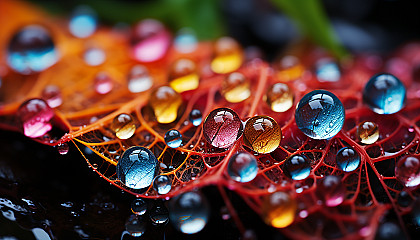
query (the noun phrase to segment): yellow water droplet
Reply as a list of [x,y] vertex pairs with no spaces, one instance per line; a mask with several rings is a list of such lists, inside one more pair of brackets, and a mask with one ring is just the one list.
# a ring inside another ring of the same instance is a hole
[[229,74],[222,83],[221,92],[227,101],[234,103],[240,102],[245,100],[251,95],[250,86],[250,82],[242,73],[236,72]]
[[276,228],[283,228],[288,226],[293,223],[296,214],[297,206],[297,202],[286,193],[282,192],[276,192],[265,197],[262,208],[262,215],[264,220],[267,224],[272,226]]
[[192,90],[196,89],[199,85],[199,76],[196,69],[196,63],[189,59],[180,59],[174,62],[171,68],[171,71],[169,75],[169,85],[176,91],[180,93],[185,91]]
[[161,86],[153,91],[150,97],[149,103],[153,110],[158,122],[163,124],[170,123],[176,120],[178,113],[178,109],[182,103],[182,99],[180,94],[175,91],[175,90],[168,86]]
[[131,137],[132,137],[136,130],[136,126],[134,121],[131,115],[122,113],[124,114],[120,114],[114,118],[111,124],[111,128],[119,139],[127,139]]
[[278,71],[277,72],[277,76],[279,80],[284,82],[297,80],[301,78],[305,70],[303,66],[300,62],[298,58],[294,56],[284,56],[280,61],[277,67]]
[[211,63],[211,68],[213,72],[222,74],[232,72],[238,69],[241,65],[243,61],[243,53],[241,48],[237,42],[233,39],[229,37],[224,37],[217,40],[214,47],[214,57]]
[[372,144],[376,142],[379,138],[379,128],[377,124],[373,122],[367,121],[363,121],[365,122],[360,123],[357,128],[357,135],[360,141],[365,144]]
[[280,143],[281,139],[281,130],[279,126],[276,121],[272,118],[267,116],[256,116],[249,119],[248,120],[245,126],[243,136],[244,144],[256,152],[261,153],[268,153],[272,152],[277,149]]
[[270,107],[274,112],[284,112],[290,109],[293,105],[293,101],[294,97],[292,92],[290,88],[285,84],[281,83],[276,83],[269,88],[265,96],[265,100]]

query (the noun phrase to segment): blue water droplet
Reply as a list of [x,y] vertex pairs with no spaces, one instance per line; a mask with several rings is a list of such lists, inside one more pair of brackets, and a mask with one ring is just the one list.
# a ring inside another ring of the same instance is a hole
[[69,22],[69,30],[72,35],[79,38],[86,38],[93,34],[95,31],[97,27],[97,20],[95,12],[90,8],[86,6],[80,6],[74,11],[72,16]]
[[155,176],[156,171],[158,162],[156,158],[150,150],[146,148],[142,147],[135,146],[130,148],[125,151],[120,159],[117,164],[117,175],[121,182],[130,188],[137,189],[143,189],[149,187],[152,183]]
[[192,234],[196,233],[200,231],[204,228],[208,221],[210,211],[208,203],[204,196],[199,193],[195,192],[186,192],[170,200],[169,205],[170,211],[170,215],[169,215],[171,222],[175,228],[184,233],[188,234]]
[[131,209],[134,214],[138,215],[142,215],[146,212],[147,208],[147,203],[142,199],[139,198],[134,200],[133,201],[131,204]]
[[164,195],[162,194],[167,194],[171,189],[172,185],[171,184],[171,180],[168,176],[164,175],[160,175],[155,178],[153,183],[153,187],[158,193],[159,194]]
[[189,119],[194,126],[199,126],[201,124],[202,120],[202,115],[201,111],[197,109],[194,109],[190,112]]
[[359,167],[360,163],[360,158],[359,154],[352,148],[350,147],[344,147],[338,151],[336,158],[336,161],[338,168],[342,170],[342,171],[349,172],[353,171]]
[[146,223],[143,216],[133,215],[131,215],[126,222],[125,226],[126,230],[131,236],[135,237],[139,237],[143,235],[145,233],[146,229]]
[[154,225],[159,225],[166,224],[169,220],[169,212],[167,208],[165,206],[161,205],[162,206],[154,206],[150,211],[149,215],[150,219]]
[[285,160],[285,161],[283,165],[283,173],[288,177],[294,180],[302,180],[308,177],[310,173],[311,169],[310,163],[306,156],[302,155],[294,155]]
[[58,51],[56,49],[54,43],[48,30],[40,25],[28,25],[19,30],[12,38],[9,43],[7,51],[8,52],[7,61],[9,66],[14,70],[22,74],[31,74],[35,72],[43,71],[57,62],[59,57]]
[[344,107],[339,99],[333,93],[323,90],[315,90],[305,95],[299,102],[295,114],[295,120],[298,127],[305,135],[315,139],[328,139],[333,137],[341,130],[344,123],[345,115]]
[[340,70],[337,64],[338,63],[336,63],[329,59],[325,59],[320,61],[320,62],[316,64],[316,74],[318,81],[323,82],[336,82],[340,80],[341,75]]
[[402,82],[396,77],[390,74],[386,73],[382,73],[376,75],[371,78],[365,86],[363,93],[363,99],[364,103],[368,105],[373,111],[379,114],[391,114],[395,113],[399,111],[404,107],[406,99],[406,89]]
[[196,36],[193,30],[189,28],[182,28],[177,34],[177,35],[174,40],[174,44],[175,48],[178,52],[185,53],[190,53],[196,50],[198,41]]
[[165,134],[164,138],[165,142],[169,147],[173,148],[177,148],[181,146],[182,142],[182,137],[181,133],[178,130],[172,129],[168,131]]
[[255,157],[248,153],[242,152],[236,154],[229,159],[229,161],[227,169],[229,176],[234,180],[240,182],[248,182],[253,180],[256,176],[258,172],[258,166]]

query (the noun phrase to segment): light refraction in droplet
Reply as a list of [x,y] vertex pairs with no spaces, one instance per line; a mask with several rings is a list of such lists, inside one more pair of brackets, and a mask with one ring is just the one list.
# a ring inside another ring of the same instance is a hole
[[349,147],[345,147],[343,148],[342,148],[337,152],[336,161],[338,168],[342,170],[342,171],[349,172],[356,170],[359,166],[361,161],[359,153],[356,152],[353,148]]
[[255,157],[252,155],[248,153],[244,152],[239,152],[241,153],[237,153],[230,158],[229,161],[227,169],[228,175],[234,180],[238,182],[248,182],[253,180],[256,176],[258,172],[258,165]]
[[162,194],[167,194],[171,189],[172,185],[172,181],[171,180],[168,176],[164,175],[159,175],[154,179],[153,183],[153,187],[158,193],[159,194],[164,195]]

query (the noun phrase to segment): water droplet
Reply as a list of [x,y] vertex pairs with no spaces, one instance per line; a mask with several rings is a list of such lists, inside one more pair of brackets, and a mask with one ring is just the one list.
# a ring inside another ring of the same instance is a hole
[[271,86],[267,91],[267,92],[265,96],[265,100],[270,107],[274,112],[284,112],[290,109],[293,105],[294,98],[293,94],[291,90],[286,84],[280,83],[276,83]]
[[[295,120],[298,127],[305,135],[315,139],[328,139],[333,137],[341,130],[344,123],[345,115],[344,107],[339,99],[333,93],[323,90],[315,90],[305,95],[300,101],[297,106],[295,114]],[[330,127],[330,123],[333,123],[333,127]]]
[[145,233],[146,229],[146,223],[143,217],[144,216],[132,215],[131,215],[126,222],[125,227],[126,231],[132,236],[135,237],[139,237],[143,235]]
[[170,123],[176,120],[178,113],[178,109],[182,103],[182,99],[181,95],[174,90],[168,86],[162,86],[152,91],[149,102],[154,112],[156,118],[158,122],[163,124]]
[[230,158],[229,161],[227,169],[228,175],[234,180],[238,182],[249,182],[253,180],[256,176],[258,172],[258,166],[255,157],[248,153],[242,152],[238,153],[237,153]]
[[139,215],[144,215],[147,210],[147,204],[143,199],[139,198],[138,198],[134,200],[133,201],[131,204],[131,209],[134,214]]
[[401,191],[398,195],[397,197],[397,201],[399,205],[403,207],[407,207],[413,202],[413,198],[405,191]]
[[279,126],[276,121],[272,118],[267,116],[256,116],[249,119],[246,123],[244,130],[244,135],[243,139],[246,146],[250,148],[254,151],[260,153],[268,153],[272,152],[277,149],[280,143],[282,135],[281,130]]
[[49,106],[49,107],[54,108],[59,107],[62,103],[63,102],[61,92],[59,88],[57,86],[53,85],[47,85],[43,90],[41,94],[43,100],[44,99],[46,101]]
[[186,234],[193,234],[198,232],[202,230],[205,226],[207,224],[210,213],[208,203],[204,196],[196,192],[186,192],[174,198],[169,201],[170,214],[169,215],[171,222],[176,229]]
[[17,112],[18,117],[22,125],[23,129],[24,135],[31,138],[36,138],[42,136],[52,129],[52,125],[51,125],[50,121],[54,116],[54,112],[43,99],[30,99],[21,104]]
[[302,155],[293,155],[288,158],[287,158],[283,164],[283,173],[288,177],[294,180],[301,180],[306,179],[309,175],[311,170],[311,166],[309,161],[306,156]]
[[223,37],[218,39],[215,43],[214,48],[214,57],[211,63],[211,68],[213,72],[222,74],[232,72],[238,69],[241,65],[243,61],[243,57],[242,50],[238,43],[233,39],[229,37]]
[[154,225],[161,225],[166,224],[169,220],[169,214],[168,210],[165,206],[161,205],[163,206],[155,206],[150,210],[149,215],[150,219]]
[[18,30],[13,36],[9,43],[7,51],[8,52],[7,61],[9,66],[14,70],[22,74],[31,74],[35,72],[39,72],[44,70],[55,64],[58,61],[59,55],[55,47],[54,43],[48,30],[39,25],[28,25]]
[[301,64],[298,58],[294,56],[286,56],[282,58],[277,67],[278,70],[277,75],[279,80],[284,82],[297,80],[301,78],[303,74],[305,69],[304,68]]
[[194,125],[192,126],[199,126],[201,124],[202,120],[202,115],[201,111],[197,109],[193,109],[190,113],[189,118],[190,122]]
[[336,82],[340,80],[341,74],[339,67],[336,62],[335,62],[330,59],[321,59],[316,65],[316,70],[315,70],[318,81],[323,82]]
[[99,94],[105,94],[109,93],[112,89],[114,84],[113,85],[113,81],[111,78],[107,73],[103,72],[99,72],[95,77],[94,81],[94,85],[95,91]]
[[89,48],[85,51],[83,56],[84,58],[85,63],[91,66],[98,66],[105,62],[106,58],[106,55],[103,49],[92,47],[93,48]]
[[168,30],[166,30],[162,23],[156,20],[152,19],[146,19],[139,22],[133,29],[132,37],[131,42],[131,51],[133,58],[141,62],[151,62],[156,61],[162,58],[166,53],[171,43],[171,36]]
[[398,181],[399,181],[407,187],[414,187],[419,185],[420,183],[420,161],[417,157],[408,155],[403,157],[397,162],[395,169],[395,175]]
[[164,175],[160,175],[156,177],[153,182],[153,187],[158,194],[162,195],[166,194],[170,191],[172,186],[171,181],[171,180],[168,176]]
[[166,132],[164,138],[166,144],[171,148],[177,148],[181,146],[182,142],[182,137],[181,133],[177,130],[175,129],[171,129]]
[[193,52],[197,49],[197,45],[198,41],[196,36],[193,30],[189,28],[184,28],[180,30],[179,30],[174,40],[174,46],[177,51],[181,53],[189,53]]
[[337,165],[339,169],[346,172],[350,172],[356,170],[359,166],[361,161],[359,153],[356,152],[353,148],[349,147],[345,147],[340,149],[337,153],[336,160]]
[[288,226],[294,222],[295,216],[297,208],[297,204],[295,200],[288,194],[283,192],[276,192],[266,196],[264,199],[262,207],[262,216],[264,220],[267,224],[276,228],[283,228]]
[[69,30],[72,35],[79,38],[86,38],[92,35],[95,31],[97,27],[97,20],[95,12],[90,7],[86,6],[80,6],[75,9],[69,22]]
[[230,74],[226,77],[222,83],[221,92],[221,93],[227,101],[234,103],[241,102],[247,99],[251,94],[250,85],[249,81],[243,74],[238,72],[235,72]]
[[59,154],[64,155],[68,153],[69,149],[69,145],[67,143],[64,143],[57,145],[57,149],[59,153]]
[[392,75],[387,73],[382,73],[376,75],[371,78],[365,86],[363,93],[363,99],[364,103],[368,105],[373,111],[379,114],[391,114],[395,113],[399,111],[404,107],[406,99],[406,89],[402,82],[399,79]]
[[136,130],[136,127],[135,122],[131,116],[131,115],[122,113],[124,114],[120,114],[114,118],[111,124],[111,128],[119,139],[127,139],[133,136]]
[[330,175],[326,176],[319,181],[316,188],[316,195],[326,206],[331,207],[337,206],[341,204],[344,200],[346,192],[345,188],[344,187],[341,182],[341,178],[336,176]]
[[242,132],[243,126],[242,122],[236,112],[228,108],[219,108],[210,112],[206,118],[203,124],[203,134],[205,138],[209,143],[215,147],[221,148],[225,148],[231,146],[241,136]]
[[135,189],[144,189],[148,187],[152,184],[158,164],[157,159],[149,149],[142,147],[135,146],[129,148],[125,151],[120,159],[117,164],[117,174],[120,181],[128,187]]
[[372,144],[376,142],[378,140],[379,136],[379,128],[377,124],[373,122],[367,121],[363,121],[365,122],[360,123],[357,128],[357,134],[356,132],[358,139],[362,142],[360,143],[368,144]]
[[131,68],[131,69],[128,76],[128,88],[130,92],[135,93],[143,92],[148,90],[152,87],[153,83],[153,80],[149,73],[148,69],[145,66],[141,65],[136,65]]
[[177,60],[172,64],[171,69],[169,75],[169,85],[176,91],[180,93],[182,92],[196,89],[199,85],[199,76],[196,69],[196,63],[190,59],[182,58]]

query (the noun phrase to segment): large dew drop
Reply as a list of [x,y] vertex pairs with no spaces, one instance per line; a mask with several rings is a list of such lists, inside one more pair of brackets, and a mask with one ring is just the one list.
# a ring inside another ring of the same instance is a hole
[[336,162],[339,169],[346,172],[350,172],[356,170],[359,166],[361,161],[360,156],[353,148],[348,147],[344,147],[338,151],[336,158]]
[[150,186],[152,183],[156,173],[158,162],[155,156],[149,149],[142,147],[135,146],[127,149],[123,154],[117,164],[117,175],[121,182],[130,188],[135,189],[144,189]]
[[254,156],[248,153],[244,152],[240,152],[232,156],[229,160],[228,166],[227,169],[228,175],[234,180],[238,182],[248,182],[253,180],[256,176],[258,172],[258,166],[257,161]]
[[365,86],[363,93],[363,101],[375,112],[379,114],[391,114],[395,113],[399,111],[404,107],[406,99],[406,89],[402,82],[396,77],[390,74],[386,73],[382,73],[372,77]]
[[17,112],[17,115],[22,125],[24,135],[31,138],[36,138],[42,136],[52,129],[52,125],[50,121],[54,116],[54,112],[43,99],[30,99],[23,103],[22,103]]
[[323,90],[314,90],[303,97],[298,104],[295,113],[295,120],[298,127],[305,135],[315,139],[328,139],[333,137],[341,130],[344,123],[345,115],[344,107],[339,99],[333,93]]
[[189,234],[193,234],[198,232],[202,230],[205,226],[208,221],[210,210],[207,201],[204,196],[196,192],[186,192],[170,200],[169,205],[170,213],[169,215],[171,222],[175,228],[184,233]]
[[256,116],[249,119],[246,123],[244,130],[244,135],[243,137],[245,145],[250,148],[254,151],[258,153],[268,153],[272,152],[277,149],[280,143],[282,136],[281,130],[279,126],[276,121],[272,118],[268,116]]
[[22,28],[11,38],[7,50],[7,61],[9,66],[14,70],[22,74],[30,74],[43,71],[53,65],[58,61],[59,55],[55,47],[54,43],[48,30],[39,25],[30,25]]

